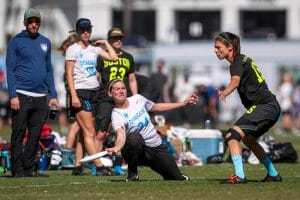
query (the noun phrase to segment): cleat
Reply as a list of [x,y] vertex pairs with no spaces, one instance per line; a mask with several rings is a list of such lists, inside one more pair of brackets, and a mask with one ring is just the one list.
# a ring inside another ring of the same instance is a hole
[[187,181],[191,179],[187,176],[188,175],[182,174],[182,176],[184,179],[183,180]]
[[263,182],[282,182],[282,178],[279,173],[277,176],[272,176],[268,175],[262,180],[260,181]]
[[136,171],[135,173],[129,172],[127,177],[126,182],[139,181],[139,177],[137,172]]
[[110,168],[102,166],[103,167],[97,167],[96,170],[96,176],[112,176],[112,170],[111,172]]
[[247,183],[247,182],[246,178],[243,179],[233,174],[233,175],[230,176],[230,178],[219,183],[224,184],[243,184]]
[[84,168],[81,166],[77,166],[73,168],[72,173],[73,176],[84,176],[88,174],[83,172]]

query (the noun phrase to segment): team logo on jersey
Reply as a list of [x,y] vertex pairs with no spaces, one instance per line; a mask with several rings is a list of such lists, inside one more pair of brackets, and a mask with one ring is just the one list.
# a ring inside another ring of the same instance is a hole
[[82,59],[83,57],[83,53],[81,51],[79,54],[79,58]]
[[42,49],[45,53],[48,49],[48,48],[47,44],[43,43],[40,43],[41,50]]

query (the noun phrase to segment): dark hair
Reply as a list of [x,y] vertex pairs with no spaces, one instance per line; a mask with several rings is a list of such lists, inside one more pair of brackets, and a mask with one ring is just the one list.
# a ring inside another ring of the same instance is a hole
[[240,54],[240,48],[241,50],[240,43],[240,37],[238,35],[228,32],[222,32],[220,33],[219,33],[217,37],[216,36],[215,41],[220,40],[224,42],[225,46],[227,46],[227,47],[231,44],[233,47],[234,52],[234,56],[237,56],[235,55]]

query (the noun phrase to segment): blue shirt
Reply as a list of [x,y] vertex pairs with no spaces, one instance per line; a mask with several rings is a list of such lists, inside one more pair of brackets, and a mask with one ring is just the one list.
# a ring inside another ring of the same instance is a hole
[[27,31],[24,30],[18,34],[10,41],[8,45],[6,58],[7,74],[8,87],[10,98],[13,98],[17,96],[16,90],[18,89],[30,92],[45,94],[50,94],[50,98],[56,98],[57,95],[54,84],[53,71],[51,61],[51,44],[49,39],[38,33],[35,37],[30,37]]

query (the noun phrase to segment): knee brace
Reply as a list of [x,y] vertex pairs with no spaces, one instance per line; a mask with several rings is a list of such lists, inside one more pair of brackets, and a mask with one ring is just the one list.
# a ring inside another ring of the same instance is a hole
[[[226,144],[231,140],[236,140],[240,142],[242,138],[240,134],[235,130],[231,128],[226,132],[228,133],[224,135],[225,144]],[[228,137],[225,137],[229,134],[232,134]]]

